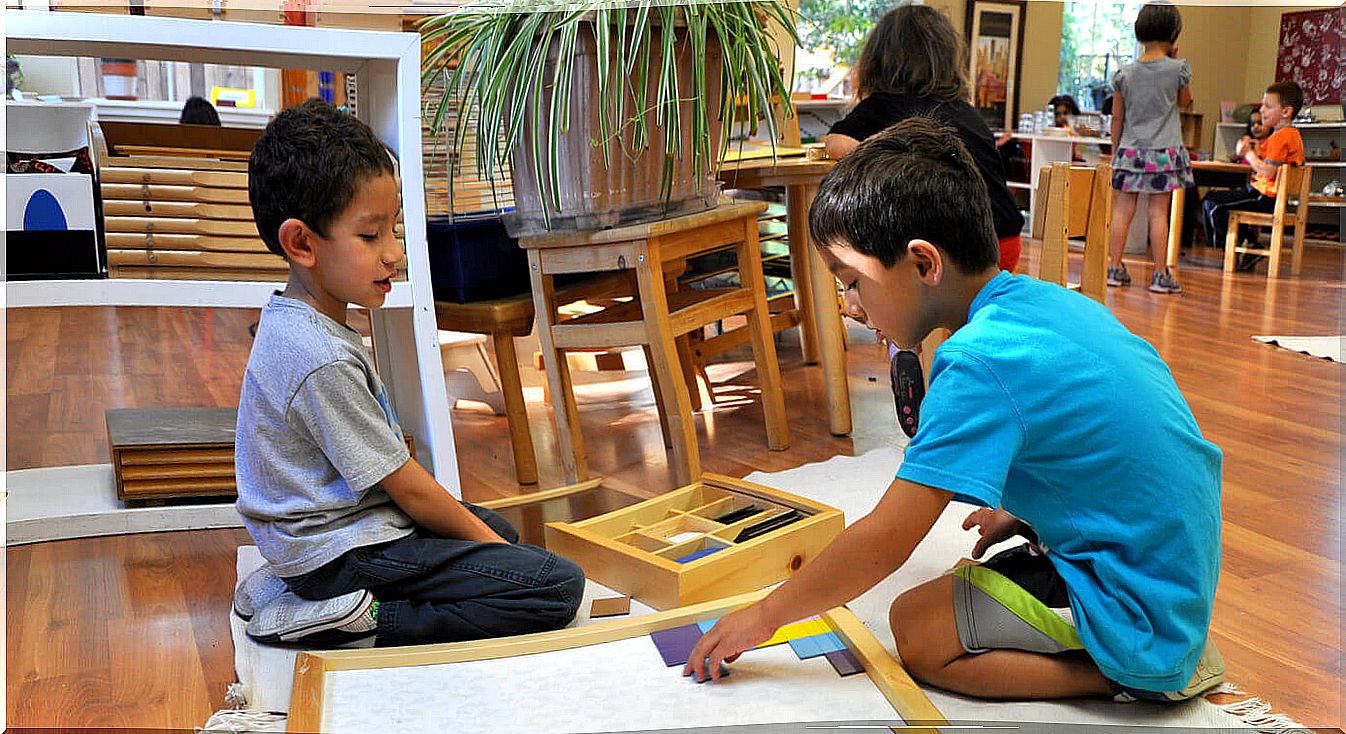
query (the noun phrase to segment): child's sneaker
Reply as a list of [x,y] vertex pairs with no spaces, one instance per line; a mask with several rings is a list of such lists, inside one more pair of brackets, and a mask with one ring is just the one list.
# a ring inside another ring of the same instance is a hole
[[1132,279],[1124,264],[1118,268],[1109,267],[1107,270],[1106,285],[1114,287],[1118,287],[1131,285]]
[[1174,294],[1181,293],[1182,289],[1170,271],[1156,271],[1153,275],[1151,283],[1148,289],[1150,292]]
[[913,352],[899,349],[890,343],[890,377],[896,405],[899,425],[908,438],[914,438],[919,425],[919,409],[924,396],[924,378],[920,357]]
[[1170,696],[1176,700],[1186,700],[1207,693],[1226,680],[1226,666],[1221,654],[1212,640],[1208,639],[1195,671],[1187,686],[1177,693],[1177,696]]
[[[1267,258],[1266,256],[1255,253],[1248,253],[1239,253],[1239,257],[1236,263],[1236,272],[1250,272],[1254,271],[1259,263]],[[1244,246],[1251,246],[1246,241]]]
[[234,613],[244,620],[250,620],[258,610],[268,605],[281,595],[288,588],[283,580],[275,573],[270,563],[265,563],[253,572],[235,589],[232,606]]
[[246,628],[247,635],[264,644],[284,643],[310,645],[343,646],[373,636],[377,630],[377,602],[368,590],[360,590],[330,599],[314,601],[305,600],[287,590],[268,605],[258,610]]

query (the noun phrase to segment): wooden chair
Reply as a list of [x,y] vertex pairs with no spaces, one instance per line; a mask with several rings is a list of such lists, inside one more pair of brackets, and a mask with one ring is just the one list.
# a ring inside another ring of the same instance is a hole
[[[1103,162],[1094,168],[1059,162],[1042,169],[1039,176],[1032,235],[1042,243],[1038,277],[1079,291],[1101,303],[1105,302],[1109,231],[1112,206],[1111,165]],[[1068,283],[1069,241],[1071,237],[1085,237],[1084,260],[1080,284]]]
[[[489,335],[493,342],[500,385],[509,431],[517,481],[523,485],[538,482],[537,464],[527,416],[513,338],[528,336],[532,331],[534,319],[534,304],[531,292],[515,296],[463,304],[449,301],[435,301],[438,329]],[[633,292],[627,277],[606,277],[583,282],[558,291],[556,300],[560,304]]]
[[[1234,271],[1237,252],[1269,256],[1268,278],[1278,278],[1279,273],[1285,226],[1294,227],[1292,247],[1291,274],[1298,277],[1301,270],[1311,178],[1311,166],[1281,165],[1277,172],[1277,192],[1273,212],[1231,211],[1226,236],[1224,266],[1226,272]],[[1269,248],[1238,245],[1238,227],[1244,224],[1272,228]],[[1293,211],[1288,211],[1291,197],[1296,200]]]

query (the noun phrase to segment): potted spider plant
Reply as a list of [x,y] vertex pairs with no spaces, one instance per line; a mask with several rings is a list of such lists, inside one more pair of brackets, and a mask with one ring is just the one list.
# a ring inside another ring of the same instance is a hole
[[784,0],[594,1],[479,0],[419,24],[425,45],[424,80],[428,89],[438,81],[443,91],[427,95],[434,130],[451,123],[456,153],[474,144],[479,175],[493,185],[509,174],[516,208],[504,220],[514,236],[598,229],[713,207],[719,195],[715,175],[731,131],[765,120],[771,140],[777,138],[775,104],[789,116],[789,91],[770,24],[780,24],[793,39],[795,28]]

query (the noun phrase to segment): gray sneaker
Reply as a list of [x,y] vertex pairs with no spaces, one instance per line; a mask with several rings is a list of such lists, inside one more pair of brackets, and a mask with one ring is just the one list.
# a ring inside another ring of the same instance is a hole
[[1108,286],[1117,287],[1131,285],[1132,279],[1124,264],[1118,268],[1113,268],[1109,267],[1107,270],[1106,283]]
[[305,600],[287,590],[268,605],[259,609],[246,628],[246,633],[256,641],[267,644],[283,643],[330,646],[339,646],[373,636],[377,629],[374,596],[366,590],[360,590],[330,599],[314,601]]
[[250,620],[258,610],[268,605],[288,589],[287,585],[275,572],[270,563],[264,563],[243,580],[236,589],[233,598],[233,612],[243,620]]
[[1180,285],[1169,271],[1160,272],[1156,271],[1153,275],[1151,283],[1148,290],[1157,293],[1177,294],[1183,292]]

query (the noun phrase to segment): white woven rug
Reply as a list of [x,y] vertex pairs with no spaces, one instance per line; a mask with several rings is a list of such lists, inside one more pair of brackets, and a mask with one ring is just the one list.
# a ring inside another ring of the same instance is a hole
[[1342,360],[1343,346],[1346,342],[1346,336],[1315,336],[1311,337],[1297,336],[1252,336],[1254,340],[1283,348],[1289,350],[1340,363]]

